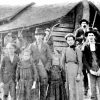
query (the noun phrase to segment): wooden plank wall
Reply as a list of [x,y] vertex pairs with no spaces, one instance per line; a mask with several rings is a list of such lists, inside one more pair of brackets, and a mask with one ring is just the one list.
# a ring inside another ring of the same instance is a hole
[[65,23],[61,23],[58,27],[54,27],[52,32],[51,33],[52,38],[53,42],[53,44],[59,51],[63,51],[61,50],[63,49],[68,46],[67,45],[65,38],[64,39],[65,35],[67,35],[69,33],[73,33],[74,27],[74,20],[75,20],[74,16],[75,18],[74,11],[73,9],[66,17],[64,20],[67,22]]

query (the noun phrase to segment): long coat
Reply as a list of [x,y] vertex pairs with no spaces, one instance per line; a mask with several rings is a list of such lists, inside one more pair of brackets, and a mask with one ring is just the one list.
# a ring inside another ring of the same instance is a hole
[[62,60],[61,60],[63,68],[65,69],[66,77],[66,85],[65,83],[66,87],[66,92],[68,93],[67,96],[69,96],[69,100],[83,100],[83,95],[82,80],[82,76],[79,82],[76,81],[76,78],[79,72],[80,76],[82,72],[82,55],[81,51],[77,48],[73,49],[75,48],[71,48],[69,47],[67,48],[64,50],[63,49],[62,56]]
[[36,42],[32,44],[30,48],[32,55],[33,60],[36,66],[38,65],[40,59],[41,61],[43,65],[43,67],[42,65],[39,69],[39,75],[43,78],[47,78],[47,72],[45,71],[48,71],[51,65],[51,52],[48,45],[45,43],[42,44],[41,49],[40,51],[38,48],[38,46]]
[[[83,59],[85,60],[83,60],[86,67],[88,71],[89,73],[91,68],[92,70],[92,61],[93,57],[92,59],[92,53],[90,49],[90,46],[88,45],[87,44],[84,48],[83,55]],[[95,52],[97,59],[98,66],[100,69],[100,44],[98,43],[95,44],[96,51]]]

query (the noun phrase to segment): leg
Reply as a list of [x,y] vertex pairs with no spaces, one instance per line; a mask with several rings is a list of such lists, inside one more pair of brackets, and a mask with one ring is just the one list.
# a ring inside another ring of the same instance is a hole
[[85,69],[83,70],[84,80],[83,78],[84,86],[84,94],[87,95],[88,91],[88,77]]
[[11,100],[16,100],[16,84],[13,80],[10,84],[10,92]]
[[[99,92],[99,97],[100,95],[100,75],[97,79],[97,81]],[[98,99],[99,100],[100,96]]]
[[41,79],[40,84],[40,100],[46,100],[47,91],[47,87],[48,83],[47,85],[47,79],[45,78],[46,79]]
[[94,76],[90,74],[90,78],[91,88],[91,100],[97,100],[96,89],[96,80],[97,80],[96,76]]
[[7,100],[8,99],[9,87],[9,83],[4,84],[4,88],[3,86],[4,91],[3,100]]
[[28,80],[30,81],[27,81],[26,86],[26,100],[31,100],[32,96],[31,98],[31,90],[33,81],[32,80]]
[[25,100],[25,81],[24,80],[20,80],[18,84],[18,92],[17,90],[18,94],[18,98],[17,96],[18,100]]

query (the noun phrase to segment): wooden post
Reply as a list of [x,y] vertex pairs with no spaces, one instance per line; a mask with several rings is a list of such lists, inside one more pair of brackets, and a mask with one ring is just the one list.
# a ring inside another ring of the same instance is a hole
[[89,21],[90,13],[88,0],[84,0],[82,1],[83,5],[83,15],[82,19],[87,19],[85,20]]

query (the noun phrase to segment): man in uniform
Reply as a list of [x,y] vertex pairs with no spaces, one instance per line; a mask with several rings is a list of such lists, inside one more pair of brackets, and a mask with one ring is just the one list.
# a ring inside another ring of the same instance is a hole
[[44,42],[44,38],[46,34],[45,33],[43,29],[41,28],[36,28],[35,35],[36,41],[33,43],[32,44],[30,48],[34,62],[38,71],[40,86],[40,100],[46,100],[47,87],[48,83],[48,74],[47,74],[51,65],[51,53],[48,45],[46,45],[48,44]]

